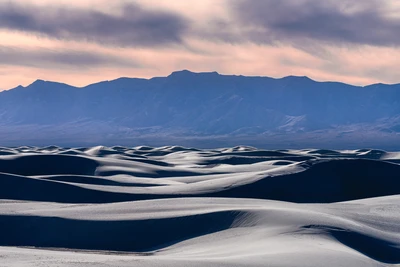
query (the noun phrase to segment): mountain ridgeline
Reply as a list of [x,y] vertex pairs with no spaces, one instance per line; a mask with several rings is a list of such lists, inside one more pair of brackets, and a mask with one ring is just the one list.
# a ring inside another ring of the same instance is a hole
[[75,140],[98,141],[111,140],[120,141],[146,137],[150,140],[162,137],[203,138],[215,138],[219,136],[260,140],[287,138],[293,137],[307,139],[311,136],[327,137],[336,141],[356,139],[362,134],[365,140],[376,140],[376,136],[392,140],[398,138],[400,131],[400,84],[392,85],[378,84],[362,87],[335,82],[317,82],[305,77],[291,76],[279,79],[264,77],[253,77],[222,75],[215,72],[203,73],[195,73],[188,71],[177,71],[168,76],[149,79],[124,78],[102,82],[79,88],[59,83],[38,80],[26,87],[21,86],[0,93],[0,136],[6,145],[10,142],[16,143],[22,140]]

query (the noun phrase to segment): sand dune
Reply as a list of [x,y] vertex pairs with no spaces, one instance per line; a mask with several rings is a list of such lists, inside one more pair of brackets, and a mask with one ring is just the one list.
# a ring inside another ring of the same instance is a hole
[[249,147],[203,150],[174,147],[155,148],[142,146],[134,148],[116,147],[73,148],[43,147],[0,148],[0,266],[322,266],[386,266],[400,264],[400,176],[399,153],[374,150],[333,151],[329,150],[298,150],[264,151]]

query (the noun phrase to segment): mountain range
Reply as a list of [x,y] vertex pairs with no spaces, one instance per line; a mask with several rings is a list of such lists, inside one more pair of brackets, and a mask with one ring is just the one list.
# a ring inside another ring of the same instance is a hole
[[400,85],[375,84],[367,86],[355,86],[337,82],[318,82],[306,77],[290,76],[278,79],[266,77],[254,77],[222,75],[216,72],[196,73],[185,70],[174,72],[167,77],[158,77],[150,79],[124,78],[96,83],[80,88],[61,83],[39,80],[26,87],[20,86],[0,93],[0,145],[78,145],[109,144],[137,145],[141,144],[154,145],[174,144],[190,146],[220,146],[240,144],[278,148],[291,147],[295,148],[315,146],[331,148],[368,146],[389,149],[399,149],[396,145],[400,139]]

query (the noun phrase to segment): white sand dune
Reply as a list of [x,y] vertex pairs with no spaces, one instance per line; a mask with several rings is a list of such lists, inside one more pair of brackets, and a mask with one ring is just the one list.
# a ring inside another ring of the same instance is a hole
[[150,148],[101,147],[68,149],[56,147],[0,148],[0,266],[388,266],[400,264],[400,169],[398,153],[372,150],[335,151],[319,150],[265,151],[247,147],[207,150],[188,149],[180,147]]

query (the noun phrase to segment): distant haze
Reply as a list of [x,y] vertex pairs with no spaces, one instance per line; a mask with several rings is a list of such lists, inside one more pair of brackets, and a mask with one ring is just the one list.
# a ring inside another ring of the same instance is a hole
[[108,80],[120,77],[144,77],[165,76],[178,69],[189,69],[195,71],[217,71],[224,74],[258,75],[273,77],[283,77],[289,75],[307,76],[320,81],[340,81],[357,85],[365,85],[380,82],[390,84],[400,82],[399,56],[400,6],[396,0],[372,0],[358,1],[336,0],[204,0],[198,1],[176,0],[118,0],[114,1],[94,0],[69,1],[37,0],[22,0],[16,1],[0,0],[0,90],[12,88],[20,84],[25,86],[37,79],[61,81],[75,86],[82,86],[101,80]]

